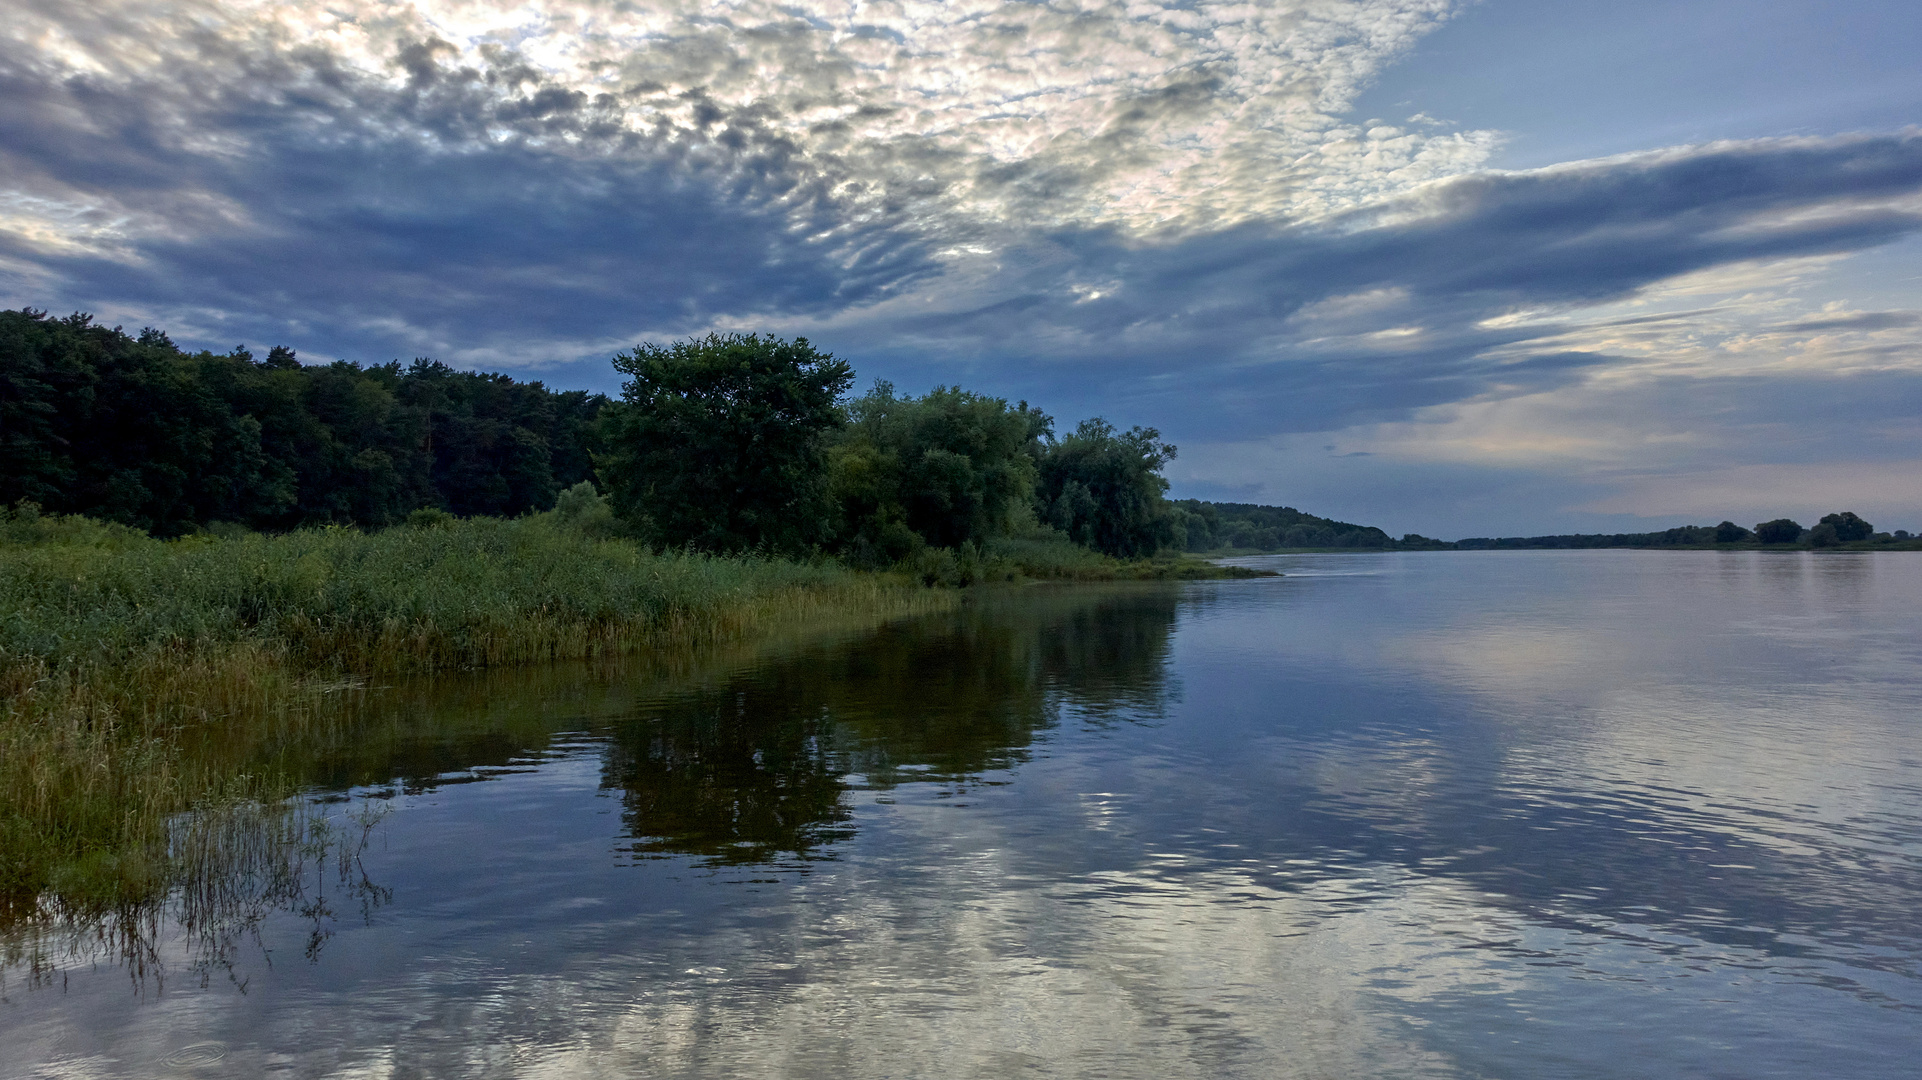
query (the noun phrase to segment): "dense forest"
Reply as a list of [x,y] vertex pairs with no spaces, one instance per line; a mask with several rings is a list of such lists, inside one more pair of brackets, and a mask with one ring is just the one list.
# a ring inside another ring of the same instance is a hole
[[1239,503],[1218,503],[1189,499],[1173,503],[1186,551],[1207,552],[1229,549],[1268,551],[1295,548],[1356,548],[1360,549],[1427,548],[1438,543],[1412,534],[1397,543],[1379,528],[1321,518],[1292,508]]
[[592,476],[596,420],[607,399],[582,392],[555,392],[501,375],[460,372],[428,359],[364,367],[345,362],[304,367],[289,348],[275,348],[259,359],[242,347],[226,354],[183,352],[158,330],[134,335],[96,325],[84,314],[56,320],[34,310],[0,311],[0,500],[9,505],[24,499],[55,512],[83,514],[171,537],[224,522],[267,531],[323,524],[389,525],[426,506],[457,515],[512,515],[553,506],[558,491]]

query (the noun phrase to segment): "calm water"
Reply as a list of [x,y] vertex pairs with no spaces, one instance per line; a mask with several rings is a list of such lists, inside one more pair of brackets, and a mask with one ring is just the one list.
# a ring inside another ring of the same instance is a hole
[[1587,1077],[1913,1077],[1922,1035],[1922,555],[1549,552],[1274,557],[1283,579],[1118,589],[1038,589],[987,599],[962,615],[651,674],[548,670],[385,690],[352,736],[302,758],[327,811],[368,838],[357,861],[325,855],[216,947],[162,919],[144,972],[75,951],[35,982],[15,967],[0,1005],[0,1073],[6,1076]]

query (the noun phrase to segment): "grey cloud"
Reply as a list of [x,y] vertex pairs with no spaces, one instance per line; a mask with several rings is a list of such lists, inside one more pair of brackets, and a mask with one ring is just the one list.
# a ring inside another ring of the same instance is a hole
[[[718,324],[793,327],[904,385],[957,379],[1046,402],[1063,414],[1101,411],[1222,439],[1404,418],[1426,406],[1567,387],[1618,359],[1546,343],[1565,326],[1489,326],[1492,315],[1618,300],[1677,275],[1747,260],[1857,251],[1917,231],[1922,138],[1899,137],[1733,143],[1524,173],[1468,175],[1313,225],[1261,222],[1148,237],[1122,226],[1038,231],[1017,218],[964,222],[939,208],[956,178],[1000,168],[1008,187],[1074,193],[1088,182],[1076,160],[1041,155],[955,167],[957,148],[896,138],[878,171],[853,169],[791,123],[815,100],[829,101],[844,58],[812,56],[807,24],[777,22],[742,33],[696,32],[631,56],[616,90],[595,94],[551,79],[505,46],[464,53],[426,38],[393,54],[393,79],[376,78],[315,47],[268,48],[209,37],[181,76],[110,80],[38,67],[31,56],[0,56],[0,172],[11,187],[94,209],[108,238],[79,250],[0,233],[0,263],[33,270],[8,288],[15,303],[188,312],[219,341],[284,339],[308,352],[376,357],[427,351],[509,366],[579,358],[629,334],[697,332]],[[792,93],[734,106],[700,81],[798,49]],[[1171,79],[1110,102],[1121,128],[1192,108],[1192,96]],[[1385,306],[1348,317],[1316,306],[1377,291]],[[939,252],[962,236],[995,252],[972,262]],[[650,123],[635,121],[634,102],[656,109]],[[876,116],[907,106],[872,100]]]
[[1882,311],[1855,313],[1783,323],[1768,327],[1773,331],[1793,333],[1815,332],[1828,330],[1871,331],[1903,328],[1922,325],[1922,315],[1914,312]]
[[[889,335],[966,353],[1026,360],[1008,367],[1037,388],[1088,396],[1089,374],[1098,370],[1105,401],[1156,400],[1169,428],[1241,436],[1288,430],[1325,430],[1405,416],[1417,408],[1494,394],[1534,392],[1572,381],[1609,358],[1552,349],[1528,359],[1528,342],[1561,334],[1568,325],[1485,326],[1487,319],[1519,310],[1578,306],[1622,299],[1675,276],[1737,262],[1858,251],[1922,229],[1922,216],[1897,204],[1922,192],[1922,138],[1908,136],[1726,145],[1528,173],[1468,177],[1441,183],[1411,199],[1317,226],[1247,226],[1161,244],[1131,243],[1108,231],[1065,234],[1006,262],[977,305],[863,327],[876,354],[887,356]],[[1367,315],[1369,330],[1405,324],[1421,331],[1404,344],[1384,344],[1366,334],[1320,335],[1297,320],[1312,304],[1374,290],[1393,290],[1395,307]],[[1101,297],[1090,302],[1063,285],[1074,280],[1108,280]],[[1183,394],[1168,395],[1160,376],[1179,371]]]
[[894,214],[852,223],[819,174],[796,164],[794,146],[743,116],[717,109],[702,132],[635,133],[615,123],[586,95],[552,85],[504,51],[486,68],[452,67],[432,41],[397,56],[407,81],[393,85],[343,71],[322,51],[214,57],[197,82],[110,87],[79,78],[50,81],[17,64],[0,74],[0,175],[14,187],[75,201],[97,200],[132,222],[113,250],[61,251],[0,232],[0,255],[55,276],[61,296],[31,295],[18,283],[16,302],[91,307],[106,299],[124,307],[198,312],[228,336],[295,338],[312,350],[379,358],[405,349],[455,354],[465,349],[544,360],[539,351],[648,329],[697,330],[719,319],[827,311],[882,295],[934,270],[923,242]]

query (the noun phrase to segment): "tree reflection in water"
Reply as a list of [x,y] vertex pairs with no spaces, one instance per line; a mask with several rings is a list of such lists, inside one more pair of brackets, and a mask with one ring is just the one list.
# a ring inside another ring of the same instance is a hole
[[1165,668],[1181,595],[1178,586],[1144,584],[979,592],[955,615],[903,622],[862,634],[817,635],[700,654],[635,656],[604,663],[487,671],[375,688],[341,704],[337,720],[295,731],[252,769],[289,776],[313,796],[267,807],[246,802],[176,821],[166,852],[150,853],[150,889],[93,904],[49,897],[0,920],[0,996],[15,977],[32,986],[56,985],[74,966],[122,965],[138,986],[156,988],[181,975],[204,984],[221,974],[243,985],[233,962],[242,949],[257,948],[264,921],[283,912],[311,923],[305,953],[314,959],[343,916],[369,916],[389,895],[363,872],[359,855],[391,798],[535,769],[556,754],[603,753],[602,788],[621,798],[627,850],[638,857],[691,856],[711,866],[818,859],[853,833],[849,792],[917,781],[976,784],[1027,759],[1038,734],[1057,724],[1065,710],[1094,723],[1161,716],[1168,692]]
[[613,730],[602,786],[620,791],[633,854],[644,856],[693,855],[714,866],[822,857],[830,845],[853,834],[847,798],[851,775],[874,789],[911,779],[978,783],[982,774],[1007,769],[1026,759],[1038,733],[1055,725],[1065,705],[1092,717],[1159,716],[1167,693],[1164,669],[1179,600],[1171,588],[1109,590],[1063,590],[1053,596],[987,597],[956,616],[890,626],[857,643],[811,648],[659,697]]

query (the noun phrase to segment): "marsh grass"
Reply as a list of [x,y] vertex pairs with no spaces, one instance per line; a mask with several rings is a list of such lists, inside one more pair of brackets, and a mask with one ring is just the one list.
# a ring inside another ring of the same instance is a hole
[[683,650],[811,623],[884,618],[952,607],[958,599],[900,575],[854,573],[830,564],[650,551],[626,540],[603,538],[554,513],[513,520],[436,520],[370,534],[344,529],[153,540],[129,529],[76,518],[42,516],[25,507],[0,514],[0,924],[40,916],[50,892],[61,903],[102,910],[152,897],[181,883],[179,857],[169,849],[168,823],[184,812],[274,803],[292,793],[293,781],[270,767],[278,747],[350,715],[369,681],[414,673],[608,657],[641,650]]

